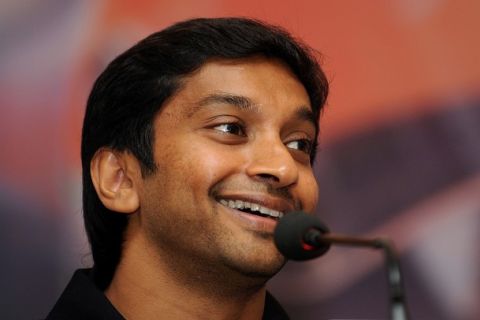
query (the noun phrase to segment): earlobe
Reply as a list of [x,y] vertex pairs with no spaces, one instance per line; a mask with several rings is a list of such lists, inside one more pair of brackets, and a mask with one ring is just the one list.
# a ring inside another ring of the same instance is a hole
[[134,213],[139,207],[139,197],[135,182],[137,168],[131,168],[134,164],[125,153],[121,153],[108,149],[100,149],[95,154],[91,161],[90,172],[92,180],[98,196],[105,207],[113,211],[128,214]]

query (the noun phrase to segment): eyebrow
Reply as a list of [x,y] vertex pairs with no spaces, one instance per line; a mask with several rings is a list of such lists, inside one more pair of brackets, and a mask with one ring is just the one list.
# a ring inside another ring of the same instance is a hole
[[297,118],[300,120],[311,122],[312,126],[313,125],[316,129],[318,125],[318,120],[314,113],[311,111],[310,107],[305,106],[301,106],[295,113],[296,118]]
[[214,93],[200,100],[197,105],[201,107],[211,104],[226,104],[234,106],[244,110],[254,111],[258,111],[258,106],[250,98],[243,96],[236,95],[228,93]]
[[[255,112],[259,112],[260,107],[249,98],[248,97],[227,93],[220,92],[211,94],[203,98],[196,104],[197,108],[192,112],[195,112],[202,107],[213,104],[226,104],[231,105],[237,107],[242,110],[246,110]],[[317,118],[312,111],[310,107],[302,105],[295,112],[294,117],[300,120],[310,122],[315,128],[317,131],[318,125]]]

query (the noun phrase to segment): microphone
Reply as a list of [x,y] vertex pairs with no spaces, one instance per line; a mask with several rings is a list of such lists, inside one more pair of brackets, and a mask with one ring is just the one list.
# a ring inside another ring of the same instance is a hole
[[295,211],[286,214],[278,223],[274,233],[274,241],[279,251],[288,259],[299,261],[309,260],[320,256],[326,253],[330,248],[331,244],[345,245],[376,248],[379,249],[389,245],[387,240],[379,239],[365,239],[352,237],[343,235],[331,234],[327,226],[316,217],[301,211]]
[[277,248],[287,259],[302,261],[319,257],[327,252],[332,244],[374,248],[383,250],[387,269],[388,282],[390,291],[391,320],[408,320],[408,315],[402,281],[402,276],[397,255],[392,244],[389,240],[380,238],[372,239],[366,239],[347,236],[343,235],[331,234],[327,226],[314,216],[300,211],[286,213],[279,221],[274,232],[274,241]]
[[326,253],[330,248],[330,243],[320,241],[320,236],[329,232],[329,228],[314,216],[299,211],[292,212],[286,214],[280,219],[274,232],[274,242],[280,252],[288,259],[299,261],[309,260],[320,256]]

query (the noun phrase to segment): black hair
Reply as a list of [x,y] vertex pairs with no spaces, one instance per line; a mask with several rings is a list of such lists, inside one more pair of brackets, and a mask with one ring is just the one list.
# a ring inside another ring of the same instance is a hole
[[[87,103],[83,127],[81,152],[83,176],[83,207],[85,226],[92,252],[94,263],[94,281],[103,290],[109,285],[121,256],[123,236],[127,223],[127,216],[107,209],[101,202],[94,188],[90,174],[90,162],[96,151],[103,147],[119,151],[128,151],[137,158],[141,166],[143,177],[155,173],[156,167],[153,155],[154,134],[153,123],[154,117],[167,99],[175,94],[179,88],[184,77],[199,69],[210,59],[238,59],[256,56],[279,59],[288,66],[304,86],[309,96],[313,112],[318,120],[328,94],[328,82],[315,57],[313,50],[296,40],[283,29],[255,20],[244,18],[200,18],[177,23],[142,40],[112,61],[95,82]],[[313,150],[311,158],[313,162],[316,150]]]

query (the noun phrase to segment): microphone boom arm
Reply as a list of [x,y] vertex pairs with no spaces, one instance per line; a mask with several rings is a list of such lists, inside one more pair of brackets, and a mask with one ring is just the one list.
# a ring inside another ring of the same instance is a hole
[[369,239],[359,238],[336,234],[328,233],[323,233],[316,229],[311,228],[304,236],[304,241],[308,244],[316,246],[321,246],[327,244],[331,244],[362,247],[368,247],[383,250],[384,254],[387,271],[387,276],[389,287],[391,311],[391,320],[409,320],[406,304],[405,293],[403,287],[403,281],[398,256],[392,242],[386,239],[379,238]]

